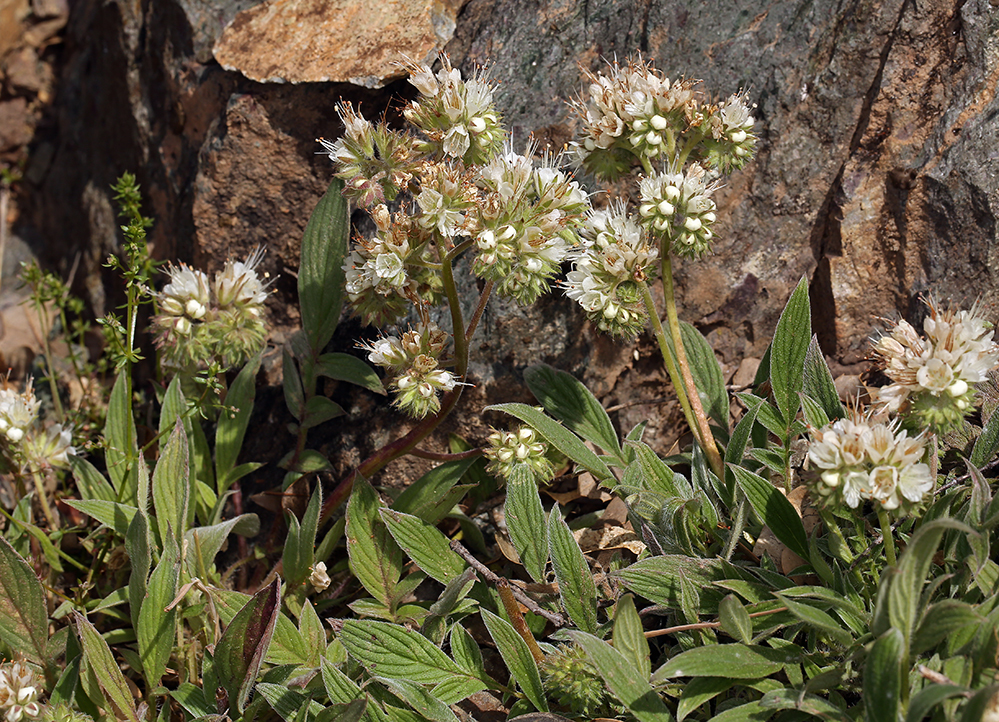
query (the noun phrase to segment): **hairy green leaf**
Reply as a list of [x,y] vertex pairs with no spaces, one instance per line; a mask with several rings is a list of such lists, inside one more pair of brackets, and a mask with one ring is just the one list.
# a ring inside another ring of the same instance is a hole
[[752,637],[752,621],[746,609],[733,593],[724,597],[719,607],[719,621],[723,630],[734,639],[744,644],[749,644]]
[[794,417],[799,403],[798,393],[802,390],[804,381],[804,365],[811,337],[811,318],[807,279],[802,277],[789,299],[778,322],[771,348],[770,377],[775,400],[785,423],[789,424]]
[[127,504],[133,505],[144,504],[147,500],[138,498],[137,462],[139,455],[137,443],[137,437],[131,405],[130,383],[126,372],[119,372],[108,401],[108,409],[104,434],[106,443],[105,458],[109,476],[117,494],[116,498]]
[[628,709],[633,716],[641,722],[673,722],[673,717],[660,697],[651,686],[648,679],[635,674],[635,669],[621,653],[601,639],[581,631],[572,630],[568,632],[569,636],[582,647],[609,689]]
[[377,493],[365,479],[359,477],[354,483],[346,514],[346,533],[350,570],[373,597],[387,607],[392,606],[403,565],[402,552],[392,538],[379,515],[380,502]]
[[538,364],[527,369],[524,373],[525,383],[547,412],[559,420],[569,429],[584,439],[593,443],[615,458],[620,465],[625,465],[625,461],[617,434],[608,415],[594,395],[583,384],[570,374],[555,369],[545,364]]
[[804,559],[809,559],[808,540],[801,520],[794,508],[784,495],[767,480],[739,466],[729,466],[735,475],[736,480],[759,519],[773,531],[774,535],[786,546]]
[[303,237],[298,282],[298,290],[302,316],[302,324],[312,349],[320,353],[332,336],[340,318],[345,275],[342,266],[347,253],[350,227],[347,203],[342,195],[343,183],[338,179],[334,179],[312,213]]
[[84,500],[99,500],[113,503],[116,499],[115,491],[102,474],[87,460],[79,456],[70,456],[69,461],[76,483],[76,487]]
[[507,484],[507,495],[504,509],[507,527],[514,546],[528,574],[538,583],[545,583],[545,569],[549,553],[549,543],[544,513],[534,475],[526,466],[519,465],[514,466]]
[[452,550],[446,537],[435,527],[414,516],[408,515],[391,509],[383,508],[380,512],[381,518],[397,544],[423,571],[442,584],[447,584],[460,576],[465,568],[465,562]]
[[476,458],[466,458],[446,462],[435,467],[426,473],[402,492],[392,505],[395,510],[418,517],[430,524],[436,524],[448,514],[465,493],[466,486],[455,487],[476,460]]
[[405,679],[376,676],[375,679],[382,683],[417,712],[422,719],[432,722],[458,722],[458,718],[445,703],[418,684]]
[[599,481],[614,482],[614,478],[606,464],[575,435],[557,422],[531,406],[518,403],[506,403],[488,406],[485,411],[501,411],[521,420],[535,430],[564,455],[594,475]]
[[833,420],[845,417],[845,413],[830,370],[818,342],[817,336],[813,335],[809,343],[804,362],[803,392],[820,405],[828,419]]
[[537,665],[526,643],[509,622],[483,608],[480,614],[485,625],[513,678],[517,681],[528,700],[540,711],[547,712],[548,706]]
[[903,673],[903,664],[908,667],[905,657],[906,644],[902,632],[894,628],[889,630],[875,641],[864,665],[863,682],[863,694],[865,718],[869,722],[896,722],[899,718],[902,690],[902,685],[907,682]]
[[177,595],[180,569],[180,549],[172,537],[167,537],[161,558],[149,578],[145,597],[139,610],[136,633],[142,670],[150,689],[156,689],[165,671],[176,637],[177,608],[164,611]]
[[29,564],[14,549],[4,537],[0,536],[0,638],[11,650],[40,665],[48,665],[47,647],[48,643],[48,615],[45,603],[43,587]]
[[615,649],[628,659],[639,676],[647,680],[651,673],[650,650],[648,641],[645,636],[642,621],[635,607],[634,598],[631,594],[625,594],[618,600],[615,611],[613,627],[613,644]]
[[328,353],[320,355],[316,368],[318,374],[334,380],[345,381],[382,395],[386,395],[386,390],[376,372],[367,362],[355,356],[343,353]]
[[731,679],[754,679],[766,677],[777,672],[786,664],[792,664],[798,661],[798,656],[787,652],[766,647],[736,643],[696,647],[680,653],[672,658],[652,674],[652,683],[657,684],[676,677],[725,677]]
[[352,657],[381,676],[408,680],[422,684],[438,684],[455,675],[468,676],[434,644],[418,633],[396,624],[380,621],[351,619],[345,621],[339,635],[339,639]]
[[129,687],[107,643],[96,629],[83,615],[74,610],[73,615],[74,625],[83,648],[83,653],[87,664],[92,671],[115,718],[119,720],[128,720],[139,722]]
[[187,513],[191,489],[189,445],[182,421],[178,420],[156,464],[152,479],[152,492],[159,529],[161,545],[165,545],[169,535],[179,547],[187,528]]
[[[718,361],[710,344],[694,326],[684,321],[680,321],[681,337],[693,380],[705,411],[709,418],[723,429],[728,429],[729,403],[723,375]],[[669,333],[666,338],[674,363],[678,363],[672,337]]]
[[232,476],[243,442],[254,404],[256,387],[255,380],[260,367],[262,354],[258,354],[247,361],[236,377],[226,393],[224,408],[220,413],[215,436],[215,475],[217,482],[217,489],[220,496],[236,481]]
[[563,605],[572,620],[581,630],[595,634],[597,626],[597,590],[587,562],[557,506],[549,514],[547,527],[552,562]]

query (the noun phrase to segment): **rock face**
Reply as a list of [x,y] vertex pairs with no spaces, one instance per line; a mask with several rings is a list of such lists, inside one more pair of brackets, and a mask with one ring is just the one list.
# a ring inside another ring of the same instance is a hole
[[[582,67],[598,69],[605,59],[641,53],[667,74],[697,77],[718,97],[745,87],[757,104],[760,156],[721,191],[717,253],[702,261],[678,266],[681,315],[702,329],[733,373],[744,357],[761,357],[787,296],[803,274],[811,281],[814,326],[832,363],[849,368],[863,360],[878,316],[919,315],[918,295],[931,291],[957,302],[993,298],[999,285],[996,222],[999,203],[999,9],[987,0],[734,1],[560,0],[469,0],[458,14],[448,49],[452,62],[466,72],[483,63],[499,85],[498,103],[518,143],[532,134],[558,147],[572,135],[564,99],[579,92]],[[117,242],[108,186],[124,170],[137,171],[157,223],[152,237],[157,257],[186,259],[211,269],[262,242],[269,247],[265,270],[282,276],[272,309],[279,324],[295,324],[294,274],[302,229],[331,172],[313,139],[341,132],[333,107],[341,98],[359,102],[368,117],[393,114],[414,91],[400,80],[378,92],[322,78],[384,78],[383,59],[412,48],[369,47],[352,35],[337,63],[350,69],[335,76],[310,57],[291,63],[292,49],[331,45],[328,23],[297,23],[292,43],[277,16],[290,2],[239,0],[166,0],[140,4],[118,0],[80,0],[72,7],[57,106],[54,162],[30,189],[32,217],[54,258],[81,257],[86,278],[100,279],[98,263]],[[493,302],[485,313],[474,372],[482,400],[493,400],[524,365],[545,360],[582,375],[609,404],[662,398],[661,377],[648,339],[629,347],[598,336],[565,300],[553,298],[527,311]],[[657,423],[658,410],[621,411],[624,428],[629,414]],[[103,285],[90,281],[90,298],[101,312]],[[399,3],[383,0],[385,12]]]

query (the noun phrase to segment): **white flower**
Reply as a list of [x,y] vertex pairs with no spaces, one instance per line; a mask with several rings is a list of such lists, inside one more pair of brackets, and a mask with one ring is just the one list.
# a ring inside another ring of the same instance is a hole
[[263,258],[264,249],[257,247],[245,262],[239,261],[227,260],[221,273],[217,274],[214,281],[214,290],[217,302],[222,309],[234,305],[238,305],[250,308],[262,306],[266,300],[268,293],[266,289],[269,284],[262,283],[255,269]]
[[316,592],[321,592],[327,589],[331,585],[331,580],[328,575],[326,566],[324,562],[317,562],[310,570],[309,582],[313,587]]
[[209,284],[207,275],[201,271],[193,269],[182,263],[177,266],[169,266],[167,270],[170,280],[159,295],[160,307],[164,314],[175,316],[185,316],[194,320],[199,320],[205,316],[210,302]]

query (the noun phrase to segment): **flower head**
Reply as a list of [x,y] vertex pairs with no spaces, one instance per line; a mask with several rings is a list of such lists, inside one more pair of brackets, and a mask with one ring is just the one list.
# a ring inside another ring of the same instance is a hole
[[547,483],[554,477],[554,468],[547,456],[547,445],[532,428],[524,426],[513,432],[494,431],[488,438],[489,446],[483,451],[489,462],[487,469],[492,475],[505,479],[510,479],[514,467],[520,465],[527,466],[539,482]]
[[641,203],[639,209],[643,224],[652,236],[664,239],[672,253],[681,256],[696,258],[709,252],[714,235],[711,228],[714,223],[716,206],[710,196],[718,187],[717,182],[709,182],[704,168],[695,162],[682,173],[672,166],[663,172],[641,178],[640,184]]
[[479,207],[479,230],[474,239],[478,253],[473,264],[473,273],[494,282],[498,293],[515,299],[522,304],[532,303],[549,289],[552,278],[559,273],[560,266],[578,241],[576,233],[589,206],[587,197],[580,189],[578,183],[557,168],[557,158],[546,156],[538,167],[531,159],[532,147],[522,156],[509,148],[496,156],[482,169],[479,182],[486,194]]
[[812,488],[828,503],[844,502],[851,508],[857,508],[862,501],[877,502],[885,509],[908,512],[932,491],[934,481],[928,465],[922,462],[925,448],[925,437],[923,433],[913,437],[896,422],[888,424],[871,422],[870,416],[855,412],[850,417],[835,421],[819,429],[810,429],[811,439],[808,456],[819,472]]
[[25,438],[22,449],[22,455],[33,468],[40,469],[48,467],[63,468],[69,468],[69,457],[76,455],[76,448],[72,445],[73,435],[73,430],[60,424],[54,424],[45,429],[32,429]]
[[35,398],[33,388],[33,380],[29,378],[24,390],[19,393],[7,386],[0,388],[0,431],[9,443],[16,444],[22,440],[27,432],[37,419],[40,402]]
[[43,690],[41,678],[27,664],[18,661],[5,663],[0,666],[0,710],[5,710],[4,719],[10,722],[18,722],[26,718],[32,719],[38,716],[41,710],[38,700]]
[[463,80],[460,71],[451,66],[447,55],[441,54],[441,68],[436,74],[426,65],[408,62],[403,65],[411,74],[410,82],[420,91],[420,97],[404,110],[405,117],[425,134],[429,140],[419,146],[422,153],[435,157],[441,156],[461,161],[467,165],[477,165],[487,162],[502,146],[506,135],[494,104],[492,87],[481,74]]
[[605,210],[592,211],[581,229],[582,247],[573,257],[573,267],[563,285],[566,295],[579,303],[599,329],[618,335],[634,336],[645,327],[646,313],[641,285],[657,273],[658,244],[650,242],[647,235],[620,203]]
[[893,382],[878,390],[878,399],[889,411],[913,415],[934,431],[943,432],[956,428],[973,408],[977,400],[973,384],[983,381],[999,361],[999,346],[993,342],[991,324],[979,317],[977,306],[968,311],[940,310],[931,299],[928,303],[930,313],[923,322],[924,337],[919,335],[914,327],[906,321],[899,321],[888,335],[882,337],[874,345],[874,353],[884,365],[884,372]]

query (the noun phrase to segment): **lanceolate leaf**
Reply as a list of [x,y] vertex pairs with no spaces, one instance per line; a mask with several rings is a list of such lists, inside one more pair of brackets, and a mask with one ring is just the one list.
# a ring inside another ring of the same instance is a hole
[[582,438],[595,444],[623,464],[624,460],[617,434],[609,417],[599,402],[587,388],[570,374],[554,369],[546,364],[539,364],[526,369],[523,379],[531,391],[549,413]]
[[831,420],[843,418],[845,413],[842,405],[830,371],[817,340],[817,336],[813,335],[809,344],[804,361],[803,392],[820,404],[826,415]]
[[436,646],[423,636],[402,626],[380,621],[351,619],[344,622],[340,635],[340,640],[352,656],[364,665],[381,676],[408,680],[422,684],[438,684],[455,675],[470,676],[464,672]]
[[74,622],[83,650],[84,657],[97,680],[115,718],[119,720],[129,720],[139,722],[129,687],[106,642],[97,630],[82,614],[73,611]]
[[253,408],[256,388],[255,379],[261,363],[261,354],[257,354],[244,365],[227,391],[224,406],[220,414],[215,437],[215,471],[219,495],[223,494],[235,480],[230,476],[236,464]]
[[573,622],[583,631],[595,633],[597,625],[596,613],[597,591],[590,569],[582,552],[557,507],[550,513],[548,523],[548,534],[552,561],[563,605]]
[[[711,345],[696,328],[687,322],[681,321],[681,336],[695,386],[703,402],[704,409],[710,419],[724,429],[728,429],[729,402],[722,372]],[[676,357],[672,336],[668,333],[666,338],[675,363]]]
[[533,473],[523,465],[515,465],[512,470],[507,485],[507,496],[504,509],[507,527],[514,546],[525,568],[533,579],[539,583],[545,583],[545,569],[549,552],[549,546],[544,512]]
[[387,607],[393,603],[403,564],[402,554],[379,516],[379,496],[365,479],[359,478],[354,483],[346,514],[346,527],[347,547],[351,572],[373,597]]
[[485,411],[501,411],[521,420],[533,428],[557,449],[576,463],[592,473],[598,480],[611,482],[615,480],[607,465],[573,433],[534,407],[518,403],[506,403],[487,407]]
[[692,648],[673,657],[652,675],[653,682],[660,683],[672,678],[681,677],[726,677],[732,679],[752,679],[761,678],[776,673],[786,664],[794,664],[797,660],[798,655],[788,652],[767,647],[739,644],[721,644]]
[[131,568],[128,589],[128,594],[130,609],[130,615],[133,627],[138,628],[140,611],[146,595],[147,582],[152,563],[151,548],[151,538],[148,521],[145,513],[136,513],[128,527],[125,537],[125,546]]
[[220,683],[228,694],[230,708],[242,713],[274,632],[275,626],[280,615],[280,580],[275,579],[272,583],[255,594],[235,615],[225,629],[215,649],[215,667]]
[[152,490],[161,543],[165,545],[167,534],[172,534],[175,543],[179,546],[187,528],[187,513],[191,489],[189,445],[182,421],[178,420],[157,462],[152,479]]
[[811,337],[811,321],[807,279],[802,277],[790,298],[778,322],[771,348],[770,375],[775,400],[786,424],[790,424],[798,407],[798,392],[803,389],[804,364]]
[[126,372],[119,372],[109,398],[107,419],[104,431],[106,442],[105,459],[109,475],[120,500],[129,504],[137,504],[137,476],[136,461],[138,457],[137,438],[131,405],[130,386]]
[[298,281],[298,288],[303,327],[308,337],[311,348],[319,353],[331,338],[340,317],[345,274],[342,268],[347,249],[350,228],[347,201],[342,197],[343,182],[335,178],[313,212],[303,236]]
[[48,619],[42,586],[31,567],[13,548],[6,539],[0,536],[0,639],[15,652],[23,655],[29,660],[41,665],[47,665]]
[[381,518],[398,545],[427,574],[439,582],[446,585],[461,575],[465,568],[465,562],[450,548],[448,540],[439,530],[418,518],[391,509],[383,508],[380,512]]
[[610,690],[628,709],[631,714],[641,722],[673,722],[673,717],[660,697],[651,686],[648,679],[640,677],[631,663],[621,653],[599,638],[584,632],[572,630],[568,633],[574,641],[582,647]]
[[136,632],[143,672],[150,689],[157,687],[165,671],[176,637],[177,608],[165,611],[177,594],[180,567],[179,548],[172,536],[167,536],[160,560],[149,579],[146,594],[139,611]]
[[649,643],[645,636],[642,621],[636,609],[633,596],[625,593],[618,601],[614,617],[613,636],[613,642],[614,648],[629,660],[638,675],[645,679],[651,675],[650,652]]
[[770,528],[778,539],[790,549],[804,559],[809,559],[808,541],[801,519],[787,498],[767,480],[739,466],[731,465],[728,467],[734,472],[737,484],[742,490],[759,519]]
[[384,395],[386,392],[382,383],[374,369],[367,363],[361,359],[345,353],[328,353],[320,355],[316,369],[318,374],[336,380],[345,381],[363,387],[376,393]]
[[906,644],[901,631],[891,628],[873,644],[864,666],[863,685],[863,694],[865,717],[868,722],[894,722],[899,719],[902,684],[906,683],[903,678],[902,665],[909,666],[905,657]]
[[396,499],[392,506],[395,510],[418,517],[430,524],[436,524],[448,514],[465,493],[464,485],[455,487],[476,460],[474,457],[446,462],[435,467],[405,489]]
[[507,667],[529,700],[540,711],[547,712],[548,708],[537,665],[525,641],[519,636],[510,623],[482,608],[481,616]]

